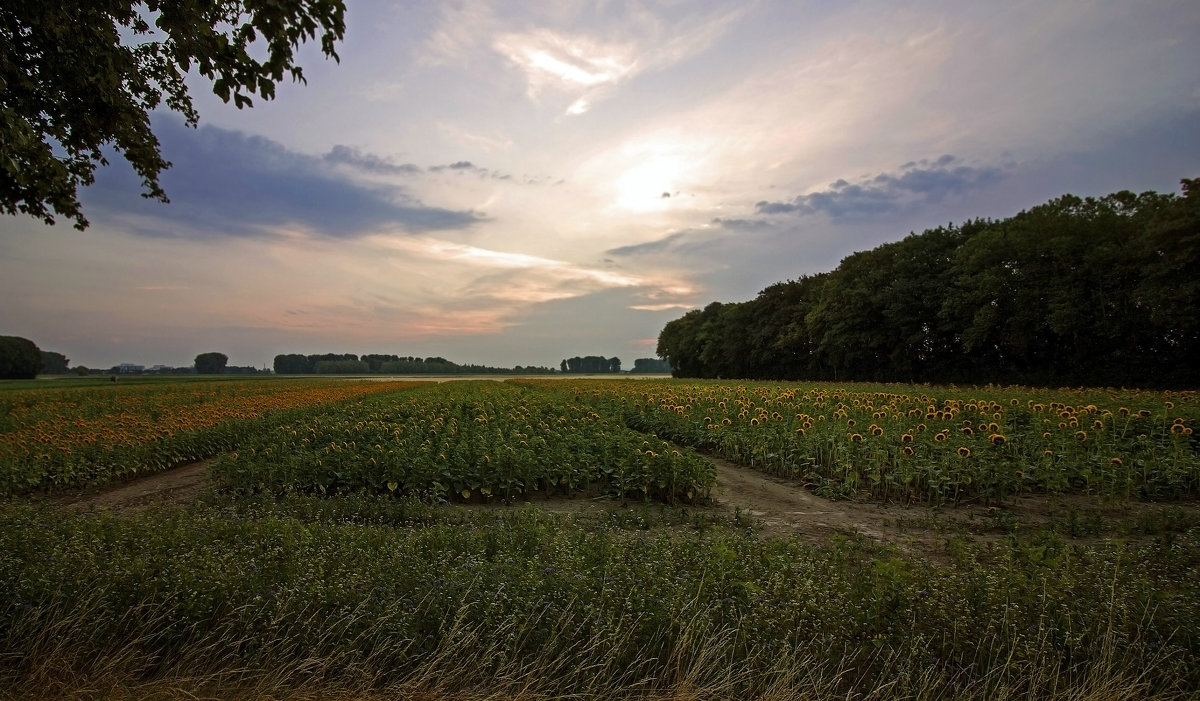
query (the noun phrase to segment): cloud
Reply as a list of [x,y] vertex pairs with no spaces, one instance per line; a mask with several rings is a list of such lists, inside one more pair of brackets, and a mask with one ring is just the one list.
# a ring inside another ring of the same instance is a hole
[[371,242],[379,248],[381,255],[399,254],[409,261],[416,257],[427,261],[423,267],[437,266],[443,273],[442,278],[461,280],[451,294],[460,304],[477,309],[498,308],[512,312],[514,308],[585,296],[608,290],[624,289],[651,303],[668,303],[693,292],[691,284],[667,275],[637,275],[540,256],[501,251],[425,237],[378,237]]
[[95,185],[81,192],[85,212],[116,220],[140,235],[164,237],[255,237],[273,235],[284,229],[333,238],[357,237],[381,229],[417,232],[466,229],[482,219],[477,213],[425,205],[397,186],[358,183],[336,172],[332,166],[343,164],[374,173],[411,173],[411,168],[345,147],[336,147],[322,158],[294,152],[267,138],[209,126],[193,130],[172,119],[157,119],[154,126],[164,155],[174,166],[161,174],[161,183],[171,201],[168,205],[141,198],[137,177],[118,155],[109,159],[118,165],[98,170]]
[[335,164],[346,165],[367,172],[386,175],[414,175],[423,171],[419,166],[409,163],[396,164],[389,159],[378,156],[374,154],[365,153],[358,149],[343,145],[336,145],[323,157],[326,162]]
[[455,65],[483,70],[499,55],[520,77],[526,96],[535,102],[545,99],[563,115],[576,116],[587,112],[616,87],[645,72],[664,69],[707,50],[745,14],[747,9],[706,11],[690,6],[685,10],[667,5],[646,8],[639,3],[622,4],[554,3],[523,13],[503,3],[468,0],[443,4],[437,26],[430,34],[421,53],[421,60],[429,66]]
[[771,222],[761,219],[734,219],[714,218],[711,223],[722,228],[737,231],[753,231],[767,229],[772,227]]
[[525,73],[529,97],[534,98],[546,87],[571,90],[616,83],[632,73],[638,66],[632,45],[600,42],[583,35],[576,35],[539,28],[529,32],[505,34],[496,38],[492,47]]
[[877,216],[924,205],[937,203],[952,195],[959,195],[994,184],[1005,176],[1004,169],[997,167],[976,167],[964,165],[954,156],[944,155],[932,161],[924,159],[904,164],[896,173],[883,173],[852,183],[844,179],[839,179],[830,184],[827,189],[798,196],[791,200],[782,202],[760,201],[754,206],[759,214],[768,215],[793,213],[807,215],[824,213],[834,219],[848,219]]
[[619,257],[635,256],[661,253],[672,249],[683,240],[687,232],[677,232],[660,239],[639,244],[628,245],[610,249],[604,252],[608,255]]
[[454,173],[469,173],[485,179],[504,180],[512,180],[512,175],[491,170],[490,169],[478,166],[469,161],[458,161],[449,164],[429,166],[428,171],[435,173],[446,171]]

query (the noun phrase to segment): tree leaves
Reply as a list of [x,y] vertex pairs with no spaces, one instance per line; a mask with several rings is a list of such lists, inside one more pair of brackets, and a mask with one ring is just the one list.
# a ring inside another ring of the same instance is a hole
[[242,109],[253,105],[250,94],[273,100],[276,84],[289,74],[295,82],[304,82],[302,70],[295,63],[295,52],[301,44],[320,35],[323,54],[338,61],[335,45],[345,33],[343,0],[144,0],[103,5],[87,0],[46,3],[39,0],[18,0],[0,8],[0,212],[30,214],[52,225],[58,216],[69,217],[80,230],[88,225],[77,198],[77,187],[93,183],[96,164],[104,164],[102,149],[109,146],[124,156],[142,179],[145,197],[168,202],[157,176],[171,164],[162,158],[147,114],[164,102],[194,127],[199,119],[183,78],[192,70],[211,80],[214,94]]

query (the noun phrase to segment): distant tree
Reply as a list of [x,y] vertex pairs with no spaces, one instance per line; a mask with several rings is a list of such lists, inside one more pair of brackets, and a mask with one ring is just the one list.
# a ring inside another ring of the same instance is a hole
[[314,372],[313,365],[305,355],[299,354],[281,354],[274,357],[273,367],[275,374],[306,374]]
[[42,368],[42,357],[40,349],[31,341],[22,337],[8,336],[0,336],[0,379],[34,379]]
[[66,374],[68,371],[69,360],[63,354],[49,351],[41,351],[41,355],[43,367],[41,372],[48,374]]
[[370,368],[367,362],[360,360],[322,360],[315,363],[315,372],[318,374],[364,374],[370,372]]
[[231,98],[239,109],[251,105],[251,93],[269,101],[285,75],[303,83],[303,72],[294,60],[301,43],[319,35],[324,55],[337,59],[334,44],[344,35],[344,3],[340,0],[305,0],[169,2],[165,0],[27,0],[0,3],[0,212],[24,212],[54,224],[54,213],[74,219],[77,229],[88,226],[77,198],[77,187],[93,183],[96,164],[107,164],[102,148],[112,145],[142,178],[145,197],[168,201],[157,177],[169,164],[160,154],[158,141],[151,130],[150,112],[162,105],[181,113],[191,127],[199,121],[185,79],[190,71],[211,81],[213,92],[227,103]]
[[621,372],[621,361],[619,357],[613,357],[608,360],[608,372],[617,373]]
[[228,359],[226,355],[218,352],[208,352],[196,356],[194,363],[197,373],[202,374],[221,374],[226,366]]
[[565,373],[568,372],[568,364],[566,359],[562,359],[560,366],[561,372]]
[[664,360],[656,358],[639,358],[634,361],[634,365],[631,372],[637,374],[644,373],[648,374],[652,373],[656,374],[667,373],[671,372],[670,364]]
[[392,354],[365,354],[359,359],[367,363],[372,373],[380,373],[383,363],[392,362],[397,362],[400,360],[399,356]]
[[72,370],[76,376],[86,376],[90,374],[90,370],[87,366],[77,365]]

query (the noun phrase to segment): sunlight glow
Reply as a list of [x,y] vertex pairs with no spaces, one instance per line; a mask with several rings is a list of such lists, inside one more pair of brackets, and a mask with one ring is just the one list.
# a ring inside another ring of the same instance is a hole
[[665,154],[651,156],[626,171],[615,180],[616,205],[624,210],[641,211],[662,209],[669,205],[671,197],[678,194],[678,182],[684,170],[685,164],[682,158]]

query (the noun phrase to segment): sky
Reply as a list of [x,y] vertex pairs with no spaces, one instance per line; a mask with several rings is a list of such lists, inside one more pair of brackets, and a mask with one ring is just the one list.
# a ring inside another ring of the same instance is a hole
[[664,324],[712,301],[743,302],[775,282],[832,270],[846,255],[947,223],[1007,217],[1061,195],[1100,196],[1120,190],[1178,192],[1180,178],[1200,177],[1200,7],[1194,0],[1070,0],[935,2],[486,1],[410,2],[347,0],[347,32],[334,63],[309,44],[299,54],[308,84],[281,84],[276,99],[240,111],[221,101],[197,74],[188,79],[201,119],[196,130],[165,109],[153,115],[153,127],[172,166],[160,179],[172,203],[143,200],[137,176],[119,158],[79,194],[91,226],[80,233],[64,218],[52,227],[27,216],[0,216],[0,334],[23,336],[79,365],[188,365],[201,352],[224,352],[232,365],[269,366],[280,353],[392,353],[498,366],[554,366],[574,355],[618,356],[628,369],[636,358],[651,357]]

